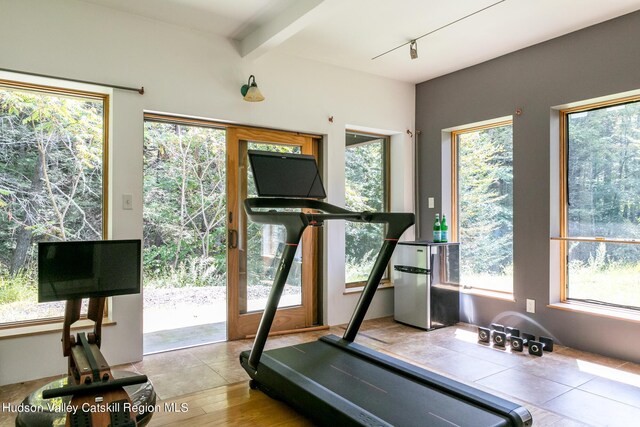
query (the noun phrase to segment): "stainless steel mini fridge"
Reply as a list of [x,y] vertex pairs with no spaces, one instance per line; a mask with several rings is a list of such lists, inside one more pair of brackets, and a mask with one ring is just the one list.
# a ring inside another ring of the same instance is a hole
[[394,319],[399,322],[428,330],[456,324],[459,320],[459,243],[435,243],[427,241],[400,242],[396,249],[396,258],[393,275],[394,281]]

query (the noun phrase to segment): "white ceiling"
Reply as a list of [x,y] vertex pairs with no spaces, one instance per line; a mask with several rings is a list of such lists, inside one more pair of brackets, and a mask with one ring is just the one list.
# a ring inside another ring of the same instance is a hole
[[[235,40],[240,55],[255,60],[272,52],[296,56],[412,83],[419,83],[612,18],[640,9],[640,0],[376,0],[82,0],[89,2]],[[419,59],[410,60],[409,47],[405,46],[376,59],[371,58],[486,7],[486,9],[418,40]]]

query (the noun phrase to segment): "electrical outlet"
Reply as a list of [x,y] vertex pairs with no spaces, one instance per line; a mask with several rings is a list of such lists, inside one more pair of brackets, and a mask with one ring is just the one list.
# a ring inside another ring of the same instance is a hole
[[125,210],[131,210],[133,209],[132,204],[132,195],[130,194],[123,194],[122,197],[122,204],[123,204],[122,208]]
[[526,311],[529,313],[535,313],[535,300],[531,299],[527,299],[526,302]]
[[435,207],[434,199],[433,197],[429,197],[428,200],[428,208],[432,208],[431,209]]

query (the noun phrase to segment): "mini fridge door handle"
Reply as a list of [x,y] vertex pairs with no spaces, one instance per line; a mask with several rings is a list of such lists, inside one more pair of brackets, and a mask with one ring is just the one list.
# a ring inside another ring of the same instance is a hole
[[395,267],[394,265],[394,270],[404,273],[413,274],[429,274],[431,270],[422,268],[410,266],[400,265],[396,265]]
[[[430,263],[429,265],[431,266],[430,273],[432,273],[433,269],[436,264],[434,264],[435,260],[435,253],[431,253],[430,256]],[[430,274],[430,284],[433,284],[433,276],[434,275]]]

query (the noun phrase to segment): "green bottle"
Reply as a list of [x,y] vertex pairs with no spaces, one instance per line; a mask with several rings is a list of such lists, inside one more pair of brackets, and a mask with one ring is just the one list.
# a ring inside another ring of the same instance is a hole
[[448,228],[445,215],[443,213],[442,217],[442,220],[440,226],[440,242],[444,243],[448,242]]
[[441,241],[441,225],[439,217],[439,214],[436,214],[433,229],[433,243],[437,243]]

